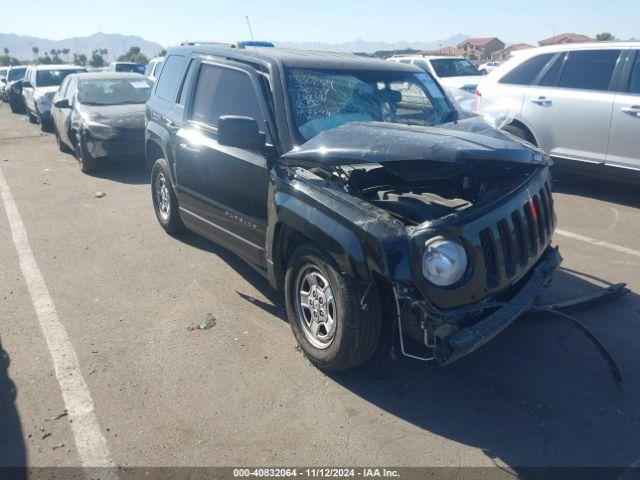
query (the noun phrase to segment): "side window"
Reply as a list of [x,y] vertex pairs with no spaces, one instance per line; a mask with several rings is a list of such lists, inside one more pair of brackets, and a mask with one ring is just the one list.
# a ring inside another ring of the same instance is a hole
[[176,94],[178,89],[178,85],[183,68],[187,57],[175,55],[169,55],[164,62],[164,66],[161,71],[159,79],[157,81],[157,85],[155,93],[159,97],[172,102],[176,101]]
[[417,60],[413,63],[415,63],[415,65],[427,71],[428,71],[428,66],[425,60]]
[[188,88],[191,82],[195,69],[196,63],[194,59],[191,59],[188,65],[186,74],[182,80],[179,91],[178,95],[178,99],[177,103],[183,106],[185,105]]
[[67,90],[65,94],[64,98],[68,99],[70,103],[72,102],[75,95],[75,93],[77,86],[77,79],[73,78],[69,83]]
[[555,54],[541,54],[533,57],[525,61],[510,71],[500,79],[499,83],[503,84],[522,85],[530,85],[553,56]]
[[640,94],[640,50],[636,51],[636,56],[633,68],[631,74],[629,83],[628,92],[632,94]]
[[612,75],[621,52],[620,50],[588,50],[586,51],[573,51],[569,52],[558,85],[558,87],[588,90],[603,91],[608,90]]
[[66,98],[66,92],[67,92],[70,81],[70,77],[66,77],[63,81],[58,91],[55,95],[58,98]]
[[196,86],[192,115],[193,120],[211,125],[217,126],[218,118],[224,115],[237,115],[251,117],[257,120],[259,125],[262,123],[263,118],[254,87],[250,78],[246,73],[230,69],[206,64],[201,64]]

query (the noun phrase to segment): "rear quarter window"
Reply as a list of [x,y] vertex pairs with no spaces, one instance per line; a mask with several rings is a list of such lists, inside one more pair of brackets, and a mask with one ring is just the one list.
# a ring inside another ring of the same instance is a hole
[[551,59],[554,54],[550,53],[535,56],[523,62],[504,75],[498,82],[502,84],[519,85],[531,85],[541,71]]
[[160,72],[160,76],[157,81],[157,86],[155,92],[156,96],[168,101],[175,102],[179,83],[182,71],[186,61],[186,57],[177,55],[169,55],[163,63],[163,67]]

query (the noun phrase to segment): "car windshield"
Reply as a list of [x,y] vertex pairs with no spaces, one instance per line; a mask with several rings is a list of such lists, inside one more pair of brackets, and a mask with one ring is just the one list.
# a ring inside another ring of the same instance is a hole
[[36,77],[36,87],[41,87],[58,86],[61,84],[65,77],[71,74],[83,72],[86,70],[82,69],[78,70],[68,69],[59,69],[61,70],[54,69],[48,70],[38,70]]
[[450,121],[455,111],[442,91],[430,75],[422,73],[395,71],[361,71],[298,69],[287,69],[287,89],[294,123],[300,137],[306,141],[323,131],[354,121],[371,121],[430,126]]
[[462,59],[432,59],[430,61],[432,66],[438,77],[444,77],[442,78],[450,77],[482,75],[468,60]]
[[146,103],[150,95],[151,87],[151,83],[145,78],[128,78],[120,79],[107,78],[103,79],[87,79],[79,83],[78,94],[78,100],[81,104],[90,105],[106,105],[139,104]]
[[24,68],[13,68],[9,70],[8,77],[8,81],[11,81],[10,82],[23,79],[26,71],[26,67]]
[[145,72],[145,66],[141,65],[133,64],[116,64],[115,67],[115,71],[119,72],[136,73],[144,74]]

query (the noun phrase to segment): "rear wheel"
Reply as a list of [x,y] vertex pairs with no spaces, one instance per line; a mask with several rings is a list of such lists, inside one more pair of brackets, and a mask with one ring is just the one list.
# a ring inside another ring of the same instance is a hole
[[62,141],[57,128],[54,123],[53,127],[55,138],[56,138],[56,142],[59,150],[64,153],[70,153],[70,150],[63,141]]
[[21,108],[17,101],[13,100],[10,99],[9,103],[10,107],[12,113],[20,113],[22,109]]
[[152,168],[151,175],[151,183],[152,197],[154,208],[157,218],[163,229],[169,233],[175,233],[184,229],[184,225],[180,217],[178,201],[170,181],[168,162],[163,158],[157,160]]
[[38,123],[38,119],[36,115],[32,114],[30,110],[27,107],[27,113],[29,122],[34,124]]
[[324,252],[309,243],[299,247],[291,257],[285,277],[285,293],[288,319],[294,335],[306,356],[315,366],[328,371],[341,371],[361,365],[371,358],[378,345],[381,327],[380,303],[377,291],[371,288],[367,297],[367,311],[362,310],[356,282],[338,269],[332,259]]

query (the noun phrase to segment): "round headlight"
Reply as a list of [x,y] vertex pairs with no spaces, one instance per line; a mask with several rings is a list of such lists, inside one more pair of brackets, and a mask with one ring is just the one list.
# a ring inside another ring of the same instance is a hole
[[438,238],[428,241],[425,245],[425,249],[422,259],[422,269],[424,277],[430,282],[438,286],[447,286],[452,285],[462,278],[467,268],[467,256],[464,247],[456,241],[443,238]]

